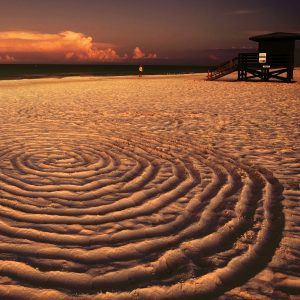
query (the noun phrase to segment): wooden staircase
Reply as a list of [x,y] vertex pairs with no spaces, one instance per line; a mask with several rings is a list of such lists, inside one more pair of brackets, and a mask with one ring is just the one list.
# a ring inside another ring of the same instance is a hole
[[213,71],[208,71],[207,78],[209,81],[215,80],[222,77],[235,71],[237,71],[238,67],[238,57],[236,57],[226,62],[221,65],[217,66]]

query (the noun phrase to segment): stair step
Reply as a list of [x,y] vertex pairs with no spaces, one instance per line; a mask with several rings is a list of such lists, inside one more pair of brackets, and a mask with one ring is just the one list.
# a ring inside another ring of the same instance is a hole
[[237,70],[237,68],[233,68],[228,70],[227,70],[223,72],[219,72],[215,73],[215,72],[208,76],[207,80],[214,80],[220,78],[233,72]]
[[236,57],[224,63],[218,67],[212,72],[209,72],[207,76],[207,80],[214,80],[220,78],[237,70],[238,60],[238,58]]

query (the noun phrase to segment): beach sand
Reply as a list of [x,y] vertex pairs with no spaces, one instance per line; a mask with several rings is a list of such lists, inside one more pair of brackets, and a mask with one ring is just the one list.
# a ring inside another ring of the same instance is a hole
[[110,299],[296,299],[300,289],[299,273],[300,245],[299,235],[300,227],[300,144],[300,69],[295,75],[296,83],[290,84],[270,82],[236,82],[234,75],[212,82],[204,81],[205,74],[169,76],[120,77],[96,77],[0,81],[0,299],[77,299],[84,300]]

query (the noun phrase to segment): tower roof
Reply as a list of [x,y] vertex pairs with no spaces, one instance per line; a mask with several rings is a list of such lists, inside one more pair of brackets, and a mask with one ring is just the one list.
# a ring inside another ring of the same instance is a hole
[[300,40],[300,34],[298,33],[293,33],[279,32],[275,32],[273,33],[262,35],[253,36],[249,38],[250,40],[258,42],[260,41],[269,40]]

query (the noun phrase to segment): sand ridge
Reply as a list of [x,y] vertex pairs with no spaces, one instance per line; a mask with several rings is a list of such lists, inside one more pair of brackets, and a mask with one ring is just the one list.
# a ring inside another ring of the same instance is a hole
[[233,82],[227,79],[217,82],[205,82],[202,74],[164,77],[82,78],[47,79],[0,82],[1,137],[0,142],[0,296],[5,299],[114,299],[206,299],[210,298],[231,299],[238,297],[245,299],[284,299],[297,293],[299,286],[296,279],[299,274],[298,254],[299,190],[300,163],[299,150],[299,84]]

